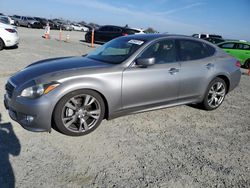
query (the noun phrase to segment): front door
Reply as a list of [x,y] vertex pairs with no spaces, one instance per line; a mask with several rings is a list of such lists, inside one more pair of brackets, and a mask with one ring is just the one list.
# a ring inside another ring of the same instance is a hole
[[180,65],[176,60],[176,56],[175,41],[168,39],[163,40],[156,42],[148,47],[140,56],[140,58],[149,58],[154,57],[156,61],[154,65],[146,67],[140,67],[135,64],[127,69],[123,72],[122,95],[122,101],[123,109],[126,109],[136,107],[142,107],[148,105],[157,105],[165,103],[170,103],[178,99],[179,85],[179,73]]

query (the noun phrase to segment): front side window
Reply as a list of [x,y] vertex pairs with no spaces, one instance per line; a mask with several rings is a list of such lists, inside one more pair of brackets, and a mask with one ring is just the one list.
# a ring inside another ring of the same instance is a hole
[[144,44],[145,41],[141,40],[126,38],[118,38],[116,39],[111,41],[105,44],[94,51],[87,56],[88,58],[113,64],[119,64],[126,60],[127,59]]
[[179,42],[179,47],[178,52],[179,50],[179,57],[180,61],[185,61],[196,60],[200,59],[213,55],[215,51],[215,49],[209,45],[206,44],[198,41],[188,40],[186,40],[182,39],[184,40],[178,40]]
[[175,41],[173,40],[164,40],[157,42],[148,47],[143,53],[142,52],[141,58],[150,58],[154,57],[155,59],[156,64],[160,64],[167,63],[176,62],[176,54]]
[[235,45],[235,43],[225,43],[219,46],[222,48],[229,49],[233,49]]

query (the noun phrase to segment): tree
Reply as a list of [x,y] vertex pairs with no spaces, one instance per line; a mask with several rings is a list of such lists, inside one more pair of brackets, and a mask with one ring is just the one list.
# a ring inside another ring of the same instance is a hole
[[148,28],[144,31],[147,33],[158,33],[156,30],[151,27]]

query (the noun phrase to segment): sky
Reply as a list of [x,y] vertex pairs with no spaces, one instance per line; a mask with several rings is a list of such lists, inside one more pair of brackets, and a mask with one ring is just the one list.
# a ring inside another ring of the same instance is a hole
[[62,18],[74,21],[78,21],[93,22],[102,25],[109,24],[123,26],[127,24],[131,27],[140,28],[145,28],[152,27],[160,32],[167,32],[173,34],[181,34],[190,35],[194,33],[205,33],[218,34],[228,39],[240,39],[250,41],[250,0],[0,0],[0,12],[11,15],[15,14],[31,16],[38,16],[48,18]]

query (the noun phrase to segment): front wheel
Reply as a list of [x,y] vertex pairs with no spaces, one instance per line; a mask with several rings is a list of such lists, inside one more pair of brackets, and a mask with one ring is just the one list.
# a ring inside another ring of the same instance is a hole
[[82,90],[78,90],[70,93],[63,97],[58,103],[54,111],[53,118],[56,128],[60,132],[67,135],[72,136],[78,136],[85,135],[95,130],[100,124],[104,117],[105,111],[105,106],[102,97],[97,92],[90,90],[84,89]]
[[224,80],[220,78],[215,78],[209,85],[206,92],[203,102],[201,103],[203,108],[206,110],[213,110],[217,108],[221,105],[224,100],[226,94],[227,88],[226,84]]
[[4,43],[2,39],[0,37],[0,50],[3,50],[4,46]]

